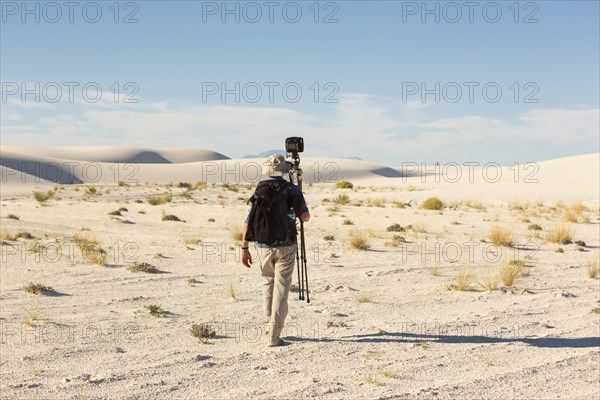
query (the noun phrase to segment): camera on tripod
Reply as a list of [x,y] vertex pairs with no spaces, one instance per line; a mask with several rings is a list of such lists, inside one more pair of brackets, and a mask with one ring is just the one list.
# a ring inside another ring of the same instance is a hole
[[289,153],[296,154],[304,151],[304,142],[302,137],[288,137],[285,141],[286,152]]

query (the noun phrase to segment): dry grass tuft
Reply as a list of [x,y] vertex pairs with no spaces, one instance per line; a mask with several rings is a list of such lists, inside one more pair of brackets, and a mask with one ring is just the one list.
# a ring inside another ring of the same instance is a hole
[[470,290],[471,285],[474,279],[469,268],[467,267],[462,267],[457,274],[455,283],[452,288],[453,290],[460,291],[466,291]]
[[369,244],[367,237],[363,234],[365,233],[357,232],[352,232],[351,235],[350,244],[353,249],[365,251],[370,249],[370,242]]
[[372,301],[372,299],[370,295],[364,294],[362,295],[361,295],[356,298],[356,302],[360,304],[367,303],[371,303]]
[[192,235],[184,238],[184,243],[188,245],[194,244],[196,245],[201,243],[202,242],[202,238],[198,235]]
[[499,274],[503,284],[507,287],[512,286],[517,279],[523,275],[524,266],[524,262],[519,260],[509,260],[508,258],[504,258],[501,263]]
[[159,196],[151,196],[146,198],[146,199],[148,203],[149,204],[154,206],[164,204],[172,201],[172,196],[169,192]]
[[346,205],[350,203],[350,199],[348,195],[344,194],[340,194],[333,199],[333,202],[338,205]]
[[599,260],[597,256],[595,256],[589,260],[586,270],[587,270],[587,276],[592,279],[598,279],[600,276],[600,269]]
[[439,276],[440,274],[440,269],[438,266],[434,265],[432,266],[427,267],[427,268],[428,271],[431,276]]
[[392,239],[390,241],[386,241],[385,244],[385,246],[390,247],[399,247],[406,241],[404,237],[400,235],[393,235]]
[[515,240],[516,240],[516,236],[512,229],[503,228],[499,226],[494,226],[488,235],[488,239],[489,239],[491,243],[497,246],[503,246],[510,247],[514,246]]
[[502,279],[498,272],[490,272],[475,280],[481,287],[487,291],[492,291],[497,289]]
[[546,240],[552,243],[564,244],[568,244],[572,243],[572,233],[570,228],[566,224],[562,223],[555,226],[547,232]]
[[228,278],[228,290],[229,294],[232,299],[237,301],[236,289],[235,288],[232,277],[230,275]]

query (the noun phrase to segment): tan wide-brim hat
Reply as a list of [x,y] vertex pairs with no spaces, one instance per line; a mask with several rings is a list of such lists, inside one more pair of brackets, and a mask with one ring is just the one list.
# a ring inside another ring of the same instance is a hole
[[266,176],[277,177],[281,177],[285,174],[288,173],[290,168],[284,157],[280,155],[274,154],[269,157],[263,164],[262,169],[262,174]]

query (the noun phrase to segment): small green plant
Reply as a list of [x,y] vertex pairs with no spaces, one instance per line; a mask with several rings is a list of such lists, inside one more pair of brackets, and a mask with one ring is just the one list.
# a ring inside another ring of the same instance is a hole
[[153,304],[149,304],[151,305],[144,306],[148,311],[150,315],[151,315],[155,317],[164,317],[167,315],[167,311],[166,311],[159,305]]
[[211,324],[207,323],[202,323],[200,324],[193,324],[190,330],[191,335],[199,339],[203,343],[207,343],[208,339],[216,337],[216,333],[214,329]]
[[353,188],[353,184],[351,182],[347,181],[340,181],[336,183],[335,188],[338,189],[343,189],[347,188],[349,189]]
[[327,328],[334,328],[347,327],[347,325],[346,323],[342,321],[340,322],[328,321],[326,325]]
[[444,206],[443,202],[438,198],[436,197],[430,197],[425,200],[422,205],[422,208],[428,210],[441,210]]
[[131,272],[136,272],[155,273],[159,273],[160,271],[154,266],[148,263],[144,262],[137,262],[137,261],[130,265],[127,269]]
[[23,287],[26,293],[38,295],[39,294],[46,294],[55,293],[55,290],[51,287],[40,284],[35,284],[31,281],[27,286]]
[[37,191],[33,191],[35,200],[39,202],[40,203],[44,203],[48,200],[54,197],[55,192],[51,190],[50,190],[46,192]]

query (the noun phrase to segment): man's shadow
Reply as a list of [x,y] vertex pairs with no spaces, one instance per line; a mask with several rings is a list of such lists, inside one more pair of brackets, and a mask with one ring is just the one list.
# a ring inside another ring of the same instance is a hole
[[557,337],[546,338],[510,337],[498,337],[479,335],[467,335],[426,334],[420,333],[390,332],[381,332],[379,333],[345,336],[337,338],[327,337],[316,338],[296,337],[285,337],[291,342],[339,342],[362,343],[412,343],[417,344],[425,341],[429,341],[433,343],[456,344],[479,344],[512,343],[521,342],[531,346],[547,348],[600,348],[600,337],[561,338]]

